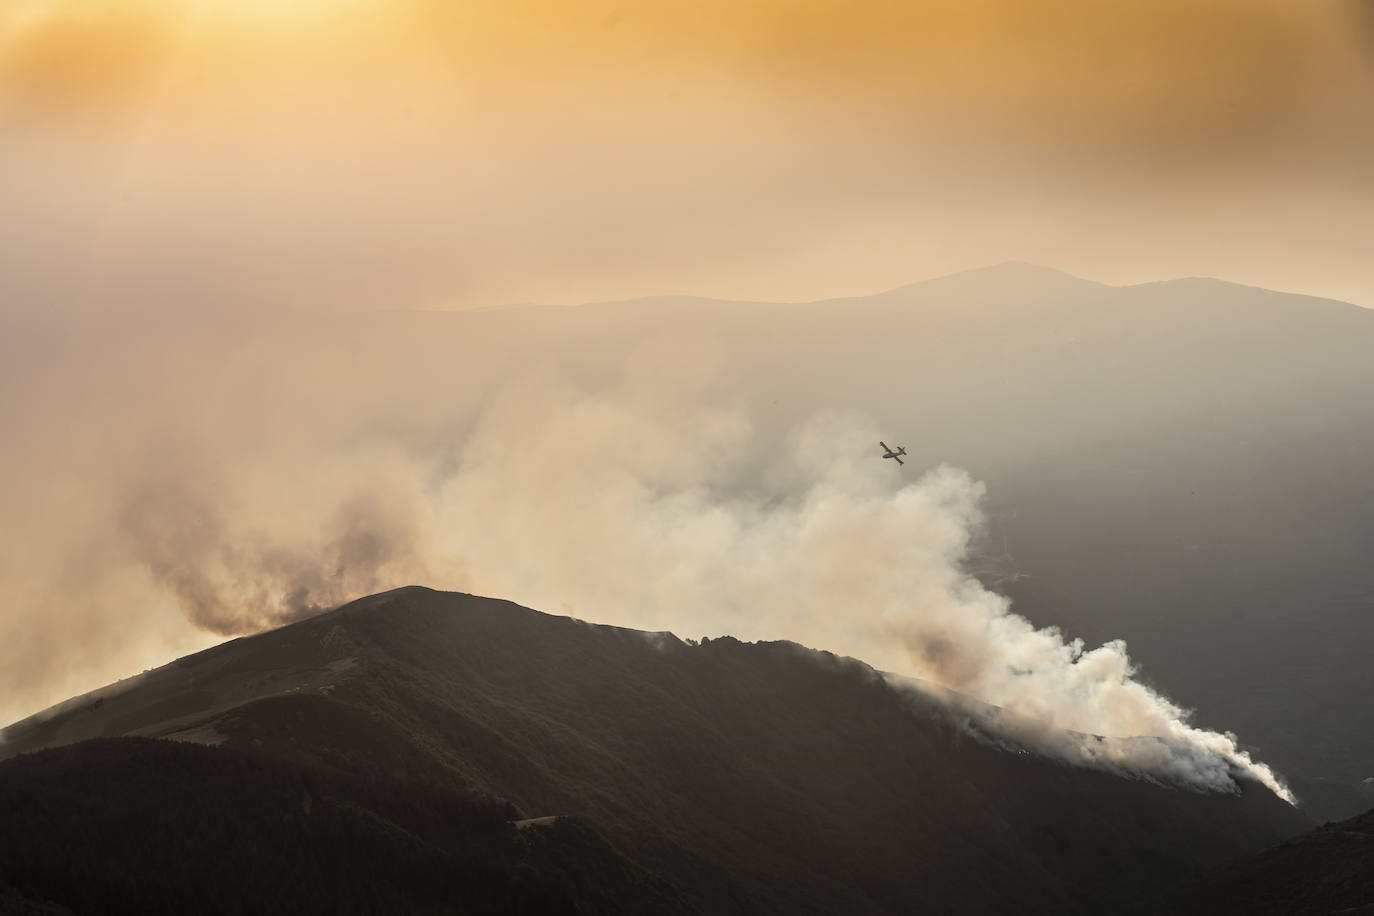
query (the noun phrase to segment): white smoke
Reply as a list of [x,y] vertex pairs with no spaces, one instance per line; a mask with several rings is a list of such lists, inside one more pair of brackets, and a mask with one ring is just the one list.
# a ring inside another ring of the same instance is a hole
[[[4,537],[1,615],[15,638],[0,642],[0,692],[20,714],[151,663],[158,652],[182,654],[187,632],[242,633],[264,629],[373,591],[414,582],[510,598],[535,608],[653,631],[794,641],[861,659],[878,668],[981,701],[945,703],[985,734],[1070,761],[1206,789],[1234,789],[1233,773],[1247,773],[1289,798],[1269,769],[1248,759],[1231,736],[1192,728],[1184,711],[1139,682],[1120,642],[1090,649],[1012,613],[1007,599],[984,588],[966,569],[971,543],[980,530],[982,487],[961,470],[899,467],[878,457],[878,438],[921,432],[877,430],[860,414],[821,410],[781,438],[757,436],[750,414],[719,389],[717,350],[680,340],[636,350],[622,379],[595,390],[552,373],[502,387],[481,366],[479,345],[454,362],[463,373],[431,378],[405,348],[370,372],[356,373],[346,351],[332,373],[311,364],[331,355],[318,345],[297,354],[289,343],[266,351],[177,338],[177,347],[157,349],[168,368],[135,372],[101,349],[125,387],[75,386],[105,394],[92,404],[66,398],[66,376],[45,377],[33,366],[33,410],[12,406],[10,426],[27,431],[2,499],[25,524]],[[215,374],[181,394],[187,365],[215,368]],[[46,502],[54,492],[71,493],[57,512]]]
[[[1235,791],[1234,773],[1247,773],[1290,802],[1292,797],[1267,766],[1252,761],[1231,736],[1192,727],[1187,712],[1140,682],[1120,640],[1090,650],[1051,627],[1038,629],[966,571],[965,560],[980,525],[983,488],[962,471],[943,466],[923,473],[879,459],[876,430],[860,415],[820,412],[782,442],[754,442],[745,413],[711,405],[660,360],[659,371],[608,397],[549,382],[509,390],[486,410],[437,503],[444,553],[461,556],[475,591],[513,598],[531,606],[629,626],[755,639],[785,638],[863,659],[876,667],[979,699],[965,711],[986,731],[1061,759],[1204,789]],[[727,483],[741,466],[757,459],[768,469],[759,492],[741,494]]]

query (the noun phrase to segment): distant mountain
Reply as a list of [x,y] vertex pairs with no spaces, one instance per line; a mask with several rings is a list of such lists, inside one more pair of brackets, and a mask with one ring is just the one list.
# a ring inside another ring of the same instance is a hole
[[288,887],[293,911],[831,913],[1096,913],[1120,910],[1163,887],[1291,837],[1311,821],[1258,785],[1244,783],[1239,795],[1205,795],[1082,769],[979,742],[919,693],[889,685],[864,664],[786,643],[745,644],[728,637],[690,645],[671,635],[600,626],[477,597],[407,588],[367,598],[283,629],[230,642],[62,705],[4,730],[0,776],[0,899],[85,912],[230,912],[229,900],[262,901]]

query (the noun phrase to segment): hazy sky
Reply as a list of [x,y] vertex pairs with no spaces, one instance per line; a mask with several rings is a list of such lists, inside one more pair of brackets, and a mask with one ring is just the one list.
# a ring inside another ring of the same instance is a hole
[[1007,258],[1047,263],[1108,283],[1200,274],[1374,304],[1374,14],[1367,0],[668,0],[614,3],[509,0],[0,0],[0,310],[261,307],[321,309],[478,306],[520,301],[571,302],[669,292],[799,300],[868,291]]

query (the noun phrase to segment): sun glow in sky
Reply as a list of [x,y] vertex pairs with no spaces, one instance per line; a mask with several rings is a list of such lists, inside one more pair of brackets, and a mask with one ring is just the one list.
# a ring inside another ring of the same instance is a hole
[[376,6],[375,0],[191,0],[176,6],[187,10],[190,15],[208,19],[216,18],[231,21],[238,18],[269,20],[300,20],[340,14],[350,14],[365,5]]
[[79,6],[60,0],[11,0],[5,11],[5,21],[11,26],[20,26],[40,20],[75,14],[95,18],[113,14],[165,16],[194,22],[224,24],[299,21],[352,13],[365,6],[377,6],[377,0],[102,0],[88,0]]
[[939,0],[853,4],[839,0],[668,0],[597,3],[566,0],[12,0],[0,9],[0,165],[9,176],[0,205],[24,231],[0,238],[0,291],[8,309],[188,307],[189,302],[314,308],[463,307],[529,300],[564,302],[668,292],[801,300],[871,290],[1006,258],[1046,263],[1111,283],[1199,274],[1374,303],[1374,62],[1369,5],[1353,0]]

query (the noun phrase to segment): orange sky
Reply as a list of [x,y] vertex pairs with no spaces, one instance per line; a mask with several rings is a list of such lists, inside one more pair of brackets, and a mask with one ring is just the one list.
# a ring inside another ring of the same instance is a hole
[[1374,303],[1374,20],[1362,0],[871,0],[710,0],[604,3],[557,0],[11,0],[0,5],[0,209],[0,289],[6,309],[240,307],[364,308],[480,306],[516,301],[570,302],[668,292],[792,300],[871,290],[1010,257],[1049,264],[1111,283],[1199,274]]

